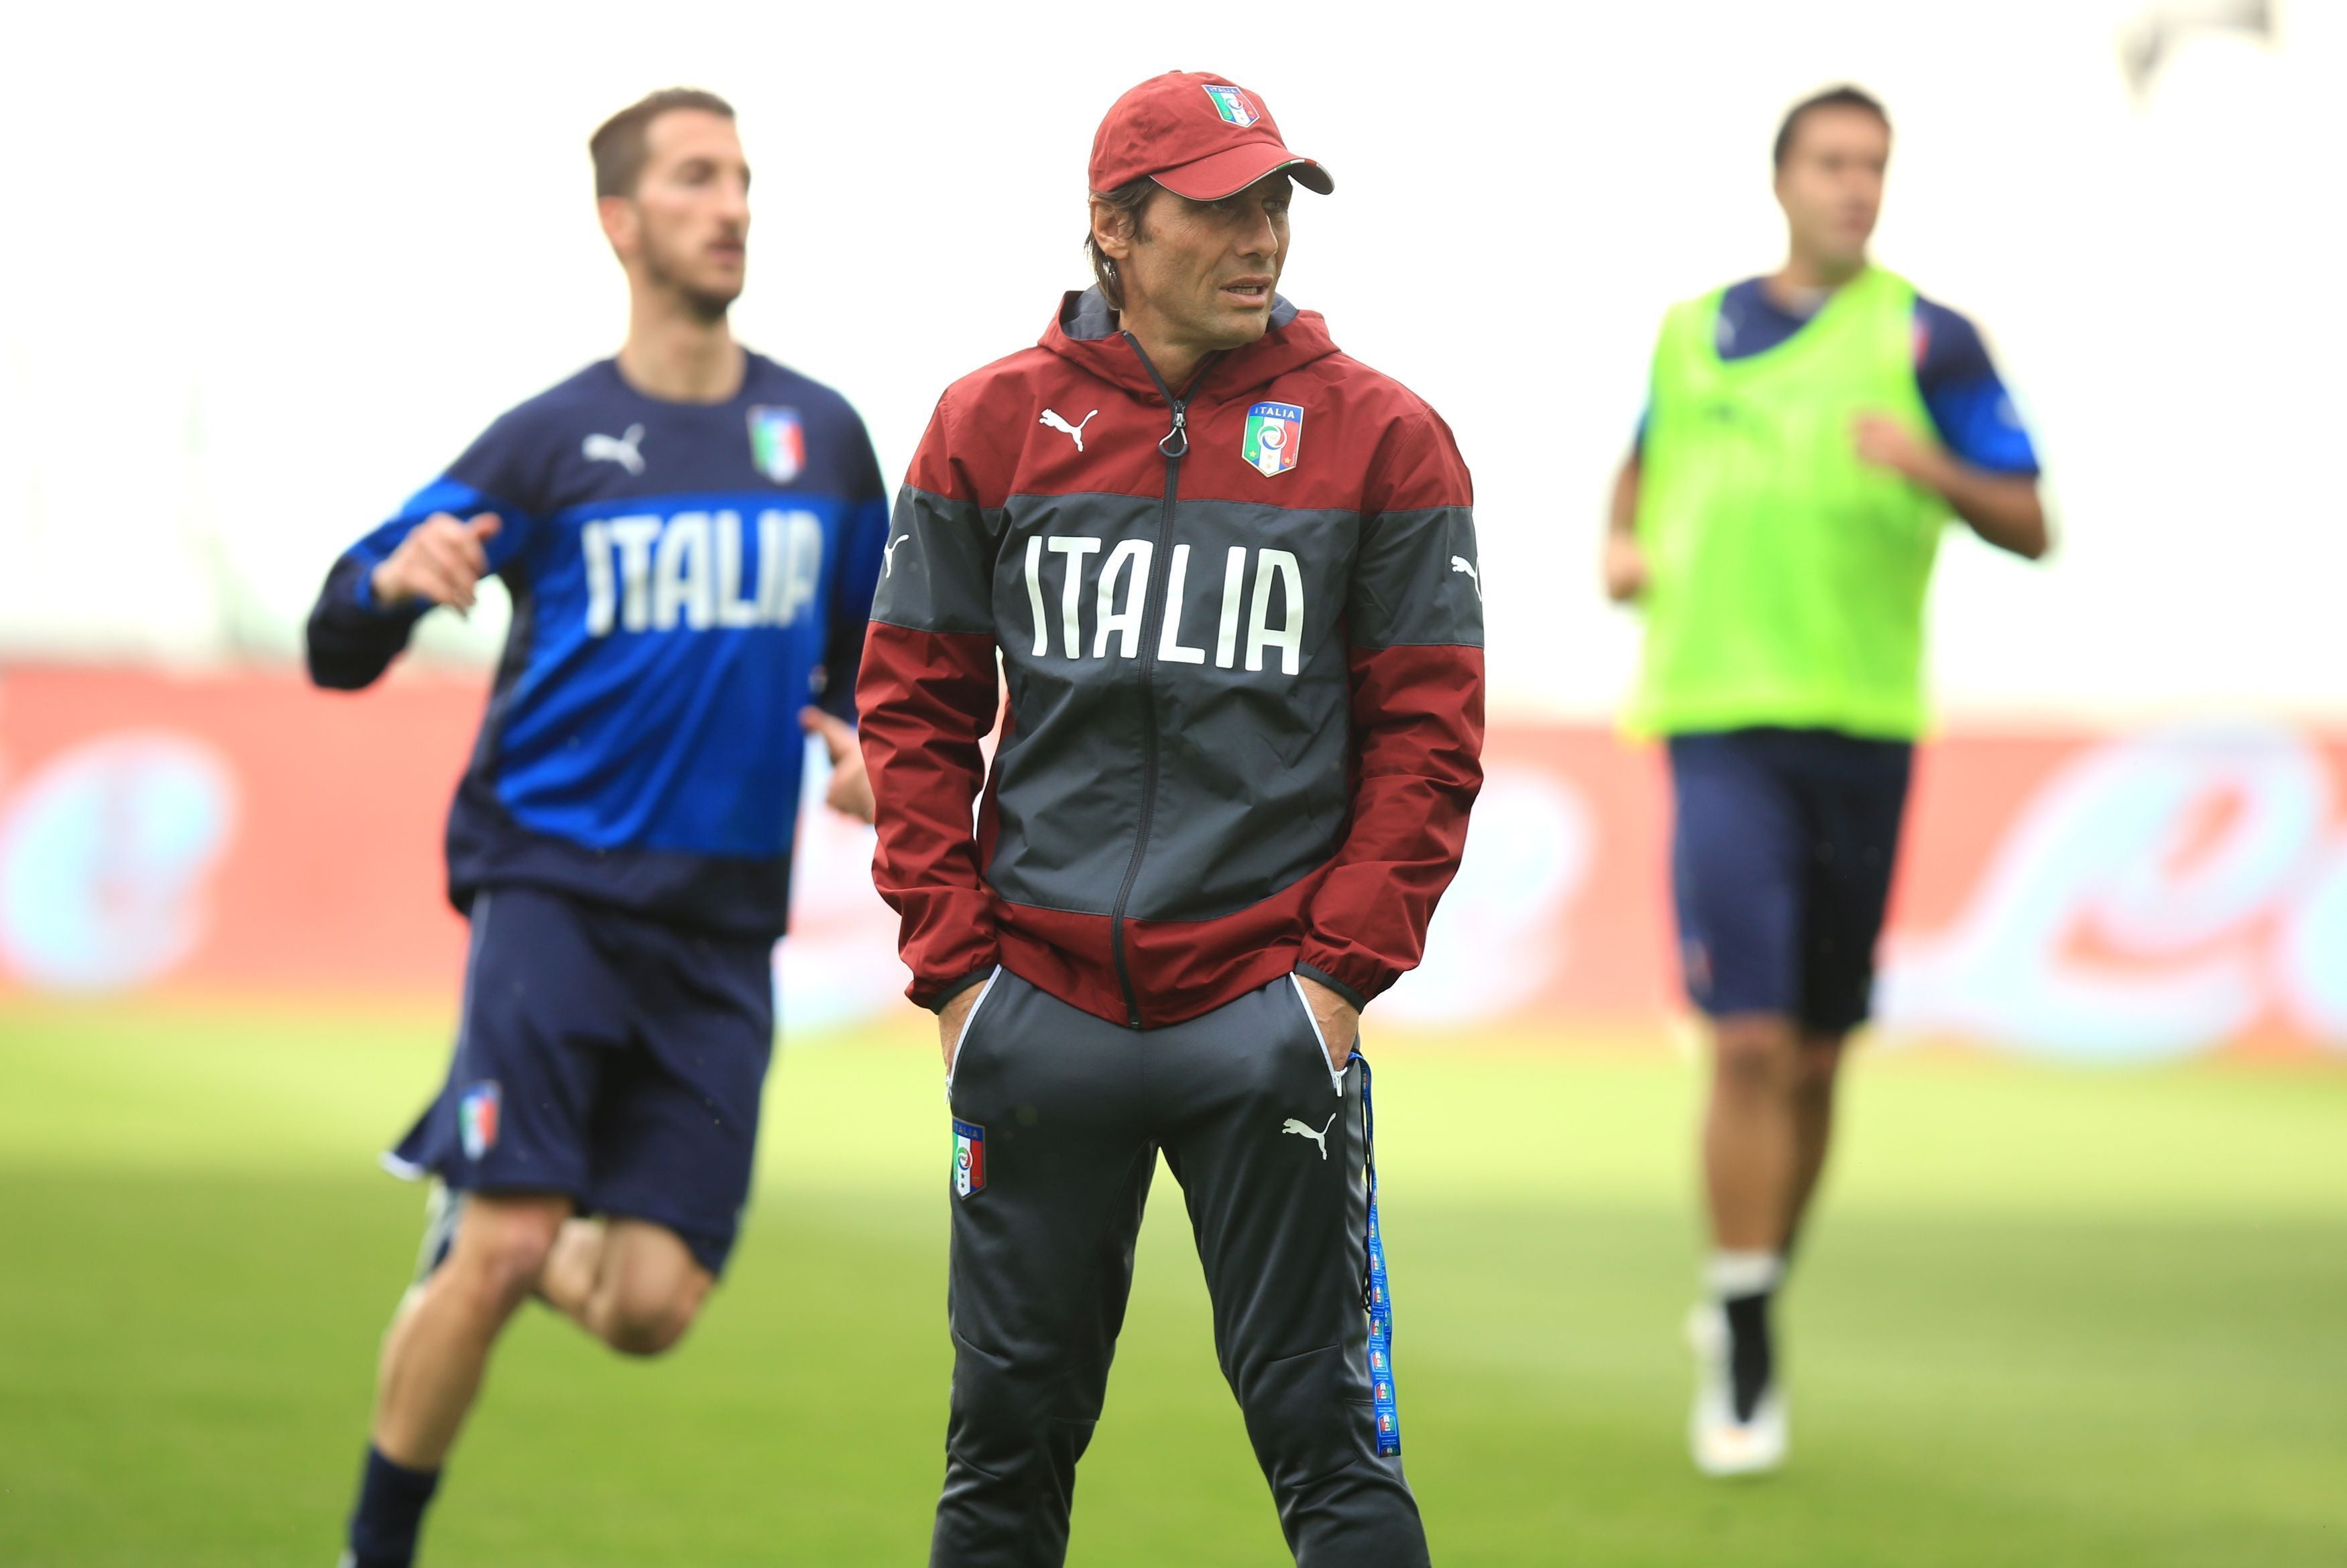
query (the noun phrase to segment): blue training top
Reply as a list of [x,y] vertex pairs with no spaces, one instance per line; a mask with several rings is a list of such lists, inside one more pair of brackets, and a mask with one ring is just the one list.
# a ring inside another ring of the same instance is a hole
[[440,477],[336,561],[307,624],[309,666],[318,685],[353,690],[374,681],[398,655],[427,605],[386,608],[374,602],[371,573],[415,525],[436,513],[497,513],[503,524],[485,547],[514,605],[512,624],[477,743],[453,804],[447,833],[449,897],[463,911],[483,886],[529,883],[695,927],[778,935],[786,922],[789,867],[805,743],[796,715],[809,700],[853,721],[855,680],[887,530],[888,503],[864,424],[841,395],[762,356],[748,353],[743,388],[718,405],[664,402],[633,390],[607,359],[503,415]]
[[[2034,443],[1975,325],[1963,314],[1918,295],[1915,311],[1915,368],[1919,392],[1942,444],[1966,463],[1994,473],[2035,476],[2041,469]],[[1779,305],[1757,277],[1733,285],[1724,291],[1716,332],[1720,358],[1730,361],[1758,355],[1787,341],[1813,318]],[[1637,438],[1642,446],[1645,422],[1642,414]]]

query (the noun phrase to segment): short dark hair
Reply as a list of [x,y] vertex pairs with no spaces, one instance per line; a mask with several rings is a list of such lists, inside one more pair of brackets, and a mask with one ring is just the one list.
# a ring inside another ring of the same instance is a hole
[[1891,123],[1884,107],[1876,97],[1853,85],[1842,84],[1813,95],[1792,107],[1785,116],[1777,133],[1772,154],[1774,167],[1781,171],[1791,149],[1801,119],[1813,111],[1833,108],[1850,108],[1872,115],[1889,130]]
[[734,119],[736,112],[727,101],[708,90],[688,87],[674,87],[655,91],[610,117],[591,135],[589,145],[594,168],[596,197],[632,197],[648,155],[648,135],[651,122],[663,114],[677,110],[699,110]]
[[[1142,209],[1157,186],[1153,178],[1145,175],[1106,192],[1092,193],[1092,199],[1104,202],[1116,211],[1130,218],[1133,238],[1141,238]],[[1088,221],[1084,244],[1098,285],[1110,309],[1122,311],[1123,305],[1122,288],[1113,259],[1102,252]]]

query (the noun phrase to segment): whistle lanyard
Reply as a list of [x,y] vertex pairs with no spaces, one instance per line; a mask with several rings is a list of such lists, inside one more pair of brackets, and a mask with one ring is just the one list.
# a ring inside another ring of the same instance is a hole
[[1393,1329],[1391,1302],[1378,1204],[1378,1179],[1374,1156],[1374,1113],[1369,1064],[1356,1049],[1351,1059],[1362,1066],[1368,1199],[1363,1299],[1368,1320],[1368,1359],[1376,1428],[1376,1451],[1381,1456],[1398,1456],[1400,1451],[1400,1438],[1391,1364]]

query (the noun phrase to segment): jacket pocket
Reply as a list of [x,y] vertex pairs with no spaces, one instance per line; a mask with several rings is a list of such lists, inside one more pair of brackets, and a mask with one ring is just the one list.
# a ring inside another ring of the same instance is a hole
[[957,1038],[946,1074],[946,1093],[948,1104],[951,1104],[952,1087],[967,1050],[970,1044],[978,1020],[993,991],[1003,977],[1003,972],[999,963],[979,988],[978,997],[965,1016],[960,1032]]
[[1307,1033],[1307,1038],[1316,1053],[1319,1065],[1327,1072],[1336,1095],[1341,1099],[1344,1092],[1344,1071],[1331,1065],[1324,1034],[1298,976],[1291,972],[1287,977],[1299,1007],[1303,1013]]

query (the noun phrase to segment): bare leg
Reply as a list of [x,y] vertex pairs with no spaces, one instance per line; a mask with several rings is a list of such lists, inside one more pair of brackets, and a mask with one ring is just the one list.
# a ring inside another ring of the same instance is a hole
[[593,1289],[609,1231],[606,1218],[572,1217],[561,1226],[540,1276],[538,1290],[540,1297],[561,1313],[584,1326],[583,1314]]
[[1790,1201],[1778,1246],[1788,1253],[1803,1223],[1825,1165],[1830,1143],[1836,1089],[1846,1036],[1803,1032],[1800,1040],[1791,1102],[1795,1134],[1795,1172]]
[[1768,1308],[1783,1268],[1778,1255],[1802,1176],[1799,1126],[1795,1106],[1801,1058],[1799,1033],[1791,1020],[1780,1015],[1747,1013],[1714,1020],[1714,1073],[1704,1136],[1704,1162],[1714,1247],[1705,1268],[1705,1288],[1717,1316],[1696,1319],[1718,1329],[1698,1331],[1697,1350],[1703,1366],[1691,1431],[1697,1467],[1715,1475],[1773,1469],[1782,1454],[1782,1404],[1764,1410],[1764,1399],[1774,1382],[1774,1356]]
[[1772,1252],[1785,1240],[1788,1215],[1793,1212],[1799,1186],[1800,1153],[1793,1098],[1800,1055],[1797,1030],[1789,1019],[1771,1014],[1736,1014],[1714,1020],[1715,1068],[1704,1133],[1704,1168],[1714,1243],[1723,1252]]
[[558,1195],[471,1195],[447,1261],[404,1300],[384,1339],[371,1436],[378,1451],[400,1466],[426,1471],[439,1469],[478,1392],[490,1348],[513,1312],[532,1292],[558,1229],[571,1211],[570,1199]]
[[674,1231],[645,1220],[617,1218],[571,1219],[562,1227],[541,1278],[540,1291],[551,1304],[616,1350],[639,1357],[657,1355],[671,1348],[692,1325],[714,1282]]

